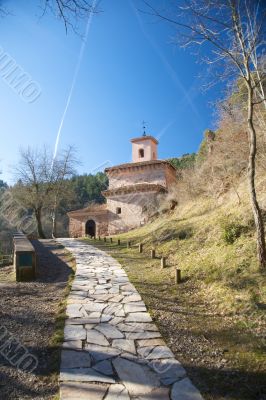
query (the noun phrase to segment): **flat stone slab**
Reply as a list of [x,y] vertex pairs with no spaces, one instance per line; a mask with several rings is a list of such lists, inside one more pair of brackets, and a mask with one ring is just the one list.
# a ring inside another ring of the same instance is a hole
[[60,400],[202,400],[201,395],[188,378],[184,369],[167,346],[148,312],[146,307],[135,287],[129,281],[126,273],[117,261],[98,249],[73,239],[60,239],[59,241],[71,252],[76,259],[76,274],[67,303],[67,317],[64,332],[64,342],[62,346],[60,376]]
[[91,365],[91,358],[89,353],[84,351],[64,350],[61,353],[61,369],[78,368],[86,367],[90,367]]
[[94,369],[102,374],[107,375],[113,375],[113,371],[112,364],[110,360],[104,360],[97,363],[93,366]]
[[134,340],[124,339],[116,339],[112,341],[112,346],[120,349],[126,352],[136,354],[136,349]]
[[86,382],[96,382],[111,383],[115,383],[115,381],[113,378],[105,376],[106,375],[101,374],[94,369],[92,368],[79,368],[75,369],[61,369],[59,380],[61,381],[65,381]]
[[108,389],[108,386],[103,384],[99,385],[91,383],[75,382],[66,382],[60,384],[60,399],[63,400],[102,400],[104,397]]
[[81,326],[83,325],[77,325],[71,326],[67,325],[64,329],[64,340],[68,340],[72,341],[77,340],[84,340],[86,337],[86,330]]
[[123,338],[124,336],[116,327],[110,324],[105,323],[101,323],[95,327],[96,330],[100,332],[105,336],[110,339],[116,339]]
[[110,386],[108,393],[105,399],[106,400],[130,400],[130,398],[126,388],[123,385],[119,384],[115,384]]
[[121,354],[121,350],[118,349],[110,346],[108,347],[101,346],[93,344],[87,344],[89,345],[85,346],[86,350],[90,353],[95,362],[101,361],[107,359],[115,357]]
[[203,400],[203,398],[200,393],[191,382],[189,378],[185,378],[180,381],[175,383],[173,386],[171,394],[171,400]]
[[97,344],[103,346],[109,346],[109,342],[108,341],[104,335],[98,331],[93,329],[89,329],[88,331],[87,329],[87,343]]
[[131,396],[136,396],[148,394],[152,392],[156,388],[160,386],[159,380],[156,374],[146,367],[126,359],[121,358],[117,358],[113,361],[113,365],[121,381],[123,382]]

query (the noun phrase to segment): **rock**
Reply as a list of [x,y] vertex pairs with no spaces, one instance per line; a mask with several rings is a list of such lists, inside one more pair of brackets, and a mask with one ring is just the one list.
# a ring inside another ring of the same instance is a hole
[[116,325],[122,322],[124,319],[123,317],[113,317],[110,321],[109,323],[113,325]]
[[88,318],[68,318],[70,319],[66,319],[66,325],[83,325],[88,324],[90,323],[90,319]]
[[116,339],[112,341],[112,346],[120,349],[126,352],[136,354],[136,350],[135,345],[133,340],[125,339]]
[[114,296],[109,299],[109,302],[116,303],[118,303],[125,297],[121,295],[116,295]]
[[111,347],[105,347],[93,344],[88,344],[86,347],[86,348],[89,352],[94,360],[97,362],[114,357],[119,355],[120,353],[121,355],[121,350]]
[[88,312],[102,312],[103,310],[106,306],[106,304],[105,303],[89,302],[91,303],[83,304],[84,309]]
[[159,332],[145,331],[143,332],[132,332],[126,333],[126,338],[134,340],[137,339],[149,339],[161,337],[160,333]]
[[133,294],[135,295],[127,296],[123,299],[122,303],[128,303],[140,301],[142,300],[140,295],[138,294]]
[[92,329],[97,325],[95,324],[85,324],[85,329],[88,330]]
[[97,325],[95,329],[100,332],[108,338],[111,339],[116,339],[123,338],[124,336],[116,327],[110,324],[104,323],[100,323],[102,324]]
[[125,322],[152,322],[152,318],[150,316],[147,312],[136,312],[132,313],[129,313],[125,320]]
[[102,400],[104,397],[107,390],[108,386],[103,384],[99,385],[94,384],[90,383],[74,382],[66,382],[60,384],[60,400],[77,400],[75,399],[82,400]]
[[66,310],[66,315],[70,318],[82,318],[83,316],[83,314],[81,310],[80,312],[82,305],[80,304],[68,304]]
[[128,303],[130,304],[125,304],[124,307],[125,313],[142,312],[143,312],[147,311],[145,306],[136,305],[133,303]]
[[63,350],[61,353],[61,369],[75,368],[90,367],[91,365],[91,358],[89,353],[84,351]]
[[159,374],[159,377],[163,385],[170,385],[186,375],[186,371],[185,370],[180,363],[176,360],[171,358],[172,359],[162,359],[154,360],[148,364],[152,367],[154,371]]
[[125,359],[119,357],[113,360],[113,365],[119,377],[122,382],[126,387],[128,391],[131,396],[136,396],[148,394],[152,392],[155,388],[159,387],[160,383],[158,378],[154,372],[153,372],[147,367]]
[[87,343],[96,344],[102,346],[109,346],[109,343],[105,336],[97,330],[93,329],[94,330],[88,330],[87,333]]
[[161,387],[154,390],[150,393],[145,395],[146,396],[140,396],[135,399],[137,400],[170,400],[169,393],[169,389],[164,387]]
[[112,316],[111,315],[103,314],[102,313],[100,321],[101,323],[108,322],[112,319]]
[[77,340],[73,341],[68,341],[63,343],[62,346],[63,349],[82,349],[82,341],[80,340]]
[[184,378],[173,385],[171,393],[171,400],[203,400],[203,399],[200,393],[194,386],[189,379],[190,378]]
[[119,384],[114,384],[109,387],[109,390],[105,400],[130,400],[130,398],[126,389],[123,385]]
[[166,346],[156,346],[152,351],[147,357],[147,359],[157,359],[170,358],[174,358],[174,355],[170,349]]
[[62,382],[63,381],[87,382],[96,382],[111,383],[115,383],[115,381],[113,378],[105,376],[96,371],[92,368],[79,368],[75,369],[61,369],[59,380]]
[[159,338],[154,338],[156,339],[148,339],[138,340],[137,343],[139,347],[158,346],[162,346],[166,344],[165,343],[164,340]]
[[108,360],[104,360],[99,362],[93,366],[94,369],[102,374],[107,375],[113,375],[113,370],[111,362]]
[[77,325],[71,326],[73,325],[69,325],[64,328],[64,340],[66,341],[71,340],[69,341],[78,340],[84,340],[86,337],[86,330],[81,326],[83,325]]

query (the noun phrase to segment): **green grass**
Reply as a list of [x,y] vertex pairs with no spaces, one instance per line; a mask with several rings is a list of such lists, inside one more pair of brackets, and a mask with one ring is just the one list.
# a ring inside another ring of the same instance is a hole
[[[246,378],[250,389],[246,390],[244,384],[242,397],[237,397],[238,385],[227,381],[223,375],[210,373],[198,373],[201,377],[197,378],[194,369],[200,367],[197,363],[190,369],[190,355],[181,352],[178,356],[195,378],[196,383],[204,392],[204,382],[211,386],[225,387],[229,386],[231,391],[236,391],[236,397],[229,398],[257,399],[257,395],[251,391],[265,379],[266,364],[264,339],[266,328],[265,314],[266,294],[266,273],[259,271],[257,263],[255,234],[248,199],[243,195],[243,203],[239,207],[233,198],[229,197],[219,204],[214,201],[203,199],[188,202],[172,212],[160,216],[141,228],[113,237],[114,243],[85,240],[108,252],[120,262],[139,291],[170,347],[175,351],[175,342],[180,336],[175,337],[180,325],[185,332],[189,331],[193,337],[207,337],[217,348],[226,349],[226,357],[229,369]],[[181,268],[183,283],[175,286],[174,277],[176,267]],[[233,227],[233,240],[224,240],[225,227]],[[167,257],[167,268],[160,269],[161,256]],[[186,316],[185,323],[179,321],[179,305]],[[151,248],[156,248],[156,260],[149,259]],[[138,243],[143,243],[144,247],[143,255],[138,253]],[[206,395],[206,399],[223,399],[224,397]],[[126,244],[129,239],[133,248],[127,248]],[[121,241],[121,246],[116,245],[118,237]],[[219,376],[218,382],[214,381],[214,376]]]

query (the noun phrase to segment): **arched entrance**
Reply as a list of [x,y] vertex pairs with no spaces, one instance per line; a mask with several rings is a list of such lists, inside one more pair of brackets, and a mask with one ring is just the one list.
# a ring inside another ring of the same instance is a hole
[[95,237],[96,235],[96,224],[94,220],[89,220],[86,222],[85,229],[85,234],[91,236],[91,237]]

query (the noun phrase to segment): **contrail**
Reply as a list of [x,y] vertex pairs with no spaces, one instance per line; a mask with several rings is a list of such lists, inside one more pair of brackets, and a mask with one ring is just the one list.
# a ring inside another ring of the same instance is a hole
[[92,20],[93,12],[95,8],[97,0],[94,0],[92,4],[92,10],[90,13],[86,27],[84,39],[82,41],[77,62],[74,73],[71,86],[70,89],[65,108],[63,112],[59,127],[57,134],[54,151],[53,158],[52,167],[57,154],[61,133],[65,118],[72,96],[73,92],[76,82],[80,67],[83,58],[84,52],[86,45],[90,28]]

